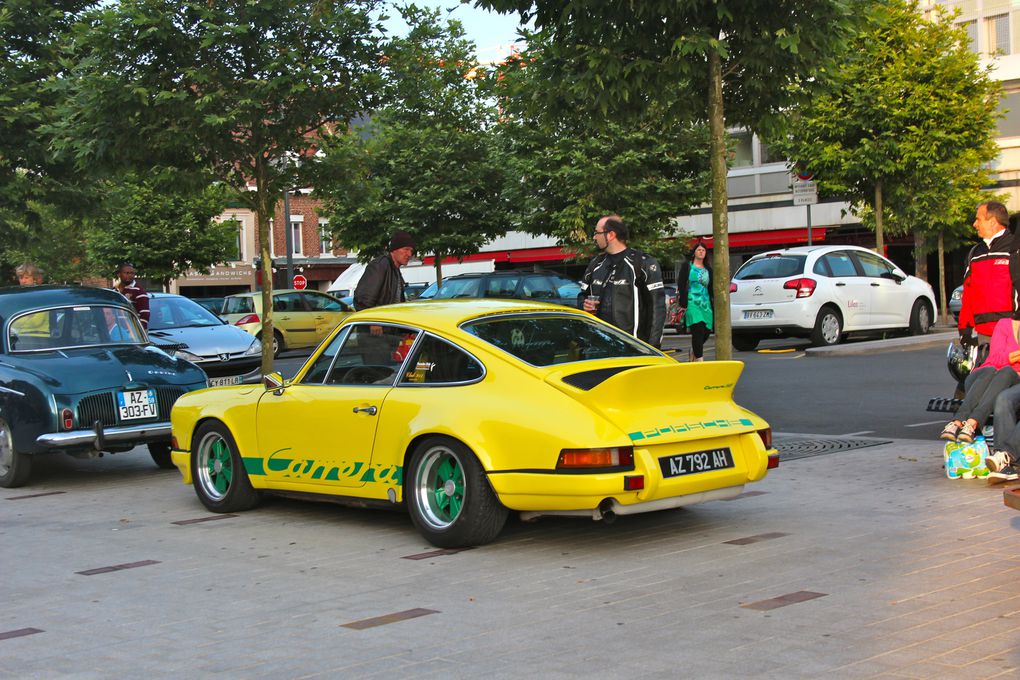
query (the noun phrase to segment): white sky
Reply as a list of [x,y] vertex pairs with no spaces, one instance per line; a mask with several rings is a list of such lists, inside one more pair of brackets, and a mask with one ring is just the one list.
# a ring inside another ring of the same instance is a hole
[[[511,51],[512,46],[517,37],[518,14],[502,15],[475,8],[473,4],[462,4],[457,0],[407,0],[419,6],[452,10],[451,15],[462,23],[467,37],[476,44],[478,59],[483,62],[490,61],[498,61],[506,57]],[[395,10],[389,10],[390,19],[387,25],[388,29],[399,33],[405,27]]]

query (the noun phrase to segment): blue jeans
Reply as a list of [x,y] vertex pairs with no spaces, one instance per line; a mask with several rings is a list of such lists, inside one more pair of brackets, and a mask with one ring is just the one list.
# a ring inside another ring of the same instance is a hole
[[1020,384],[1009,388],[1001,392],[996,399],[994,410],[995,448],[1006,451],[1014,462],[1019,458],[1020,446],[1020,430],[1017,426],[1017,415],[1020,410]]
[[[956,414],[956,419],[962,422],[971,419],[976,421],[979,429],[984,425],[997,402],[997,397],[1006,390],[1020,383],[1020,377],[1012,367],[1008,366],[999,370],[990,365],[971,372],[965,380],[966,395]],[[996,419],[996,432],[999,424]]]

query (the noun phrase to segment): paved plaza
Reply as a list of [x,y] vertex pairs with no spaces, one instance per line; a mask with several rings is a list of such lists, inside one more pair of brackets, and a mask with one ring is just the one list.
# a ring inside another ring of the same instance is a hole
[[225,516],[208,514],[176,472],[156,470],[144,450],[97,460],[43,459],[29,487],[0,490],[0,593],[0,677],[5,678],[810,678],[1020,678],[1020,513],[1003,506],[1003,485],[946,479],[938,441],[897,440],[891,443],[787,461],[738,499],[600,523],[553,517],[525,525],[513,517],[503,535],[492,545],[464,551],[437,551],[420,537],[404,514],[272,498],[255,511]]

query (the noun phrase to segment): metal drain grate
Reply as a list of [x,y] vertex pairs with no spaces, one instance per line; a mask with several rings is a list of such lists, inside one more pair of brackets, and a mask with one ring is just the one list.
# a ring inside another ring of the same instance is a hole
[[780,454],[780,462],[835,453],[890,443],[891,440],[872,438],[805,437],[785,435],[774,435],[773,444]]

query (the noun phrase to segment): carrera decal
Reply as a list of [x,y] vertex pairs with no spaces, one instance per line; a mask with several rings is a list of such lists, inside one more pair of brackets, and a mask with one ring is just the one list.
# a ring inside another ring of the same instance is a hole
[[274,476],[301,481],[339,481],[343,479],[355,479],[361,482],[375,482],[398,486],[402,485],[402,466],[377,464],[369,465],[362,461],[353,462],[341,461],[335,464],[325,465],[316,460],[280,455],[292,450],[285,448],[272,453],[268,458],[243,458],[245,469],[249,475],[262,476],[278,473]]
[[741,417],[740,419],[721,419],[659,427],[648,430],[634,432],[627,434],[631,441],[637,441],[654,438],[666,434],[676,433],[678,434],[713,428],[748,427],[753,427],[753,421]]

